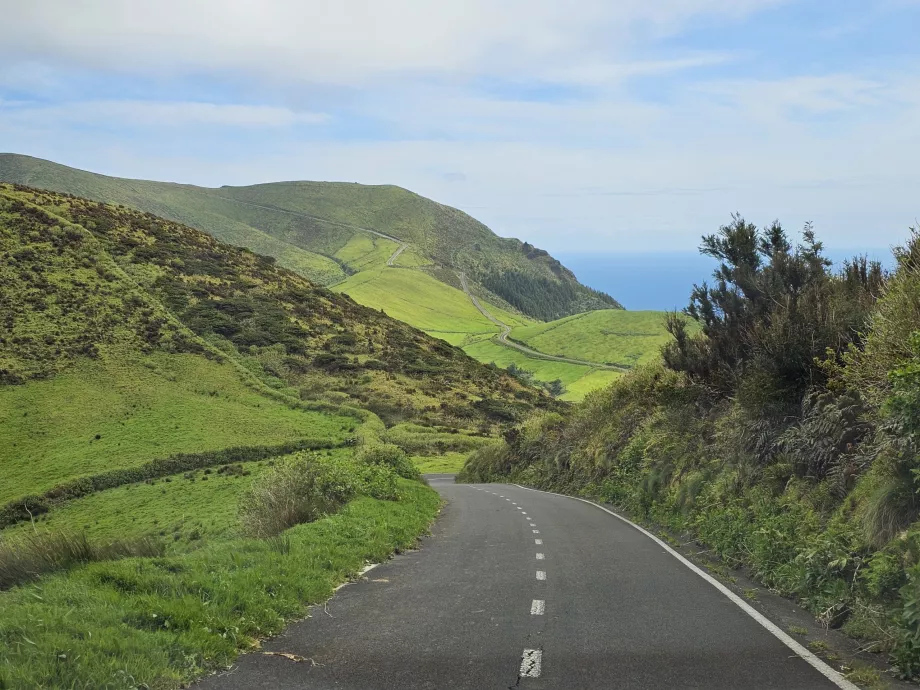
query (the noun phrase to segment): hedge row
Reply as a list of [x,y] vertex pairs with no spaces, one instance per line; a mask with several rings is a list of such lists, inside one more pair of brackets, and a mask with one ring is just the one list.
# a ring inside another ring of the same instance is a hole
[[0,508],[0,529],[28,520],[32,517],[46,512],[56,505],[107,489],[216,465],[252,461],[288,454],[296,451],[325,449],[354,444],[354,439],[349,439],[339,444],[329,440],[302,440],[276,445],[234,447],[198,453],[182,453],[156,459],[135,467],[111,470],[94,475],[71,480],[58,485],[39,495],[29,495],[8,503]]

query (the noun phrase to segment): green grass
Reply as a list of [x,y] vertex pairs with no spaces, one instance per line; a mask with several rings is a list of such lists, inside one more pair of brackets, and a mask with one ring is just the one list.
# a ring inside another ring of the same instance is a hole
[[468,454],[464,453],[449,452],[439,456],[413,456],[412,460],[415,465],[423,474],[430,473],[458,473],[462,467]]
[[234,368],[192,355],[153,353],[133,361],[114,355],[97,361],[85,360],[51,379],[33,381],[21,386],[0,386],[0,426],[3,430],[0,459],[4,480],[0,486],[0,503],[48,489],[62,481],[118,467],[127,467],[175,453],[204,451],[242,445],[267,445],[303,438],[344,438],[355,420],[288,408],[244,386]]
[[[173,475],[148,482],[136,483],[98,492],[66,503],[39,517],[34,525],[24,522],[0,532],[0,539],[11,538],[36,529],[40,532],[84,532],[92,542],[103,542],[147,536],[165,539],[171,553],[199,547],[202,543],[241,536],[238,508],[238,498],[255,477],[275,460],[233,464],[243,469],[243,474],[223,472],[218,467]],[[319,454],[350,457],[354,450],[345,448],[319,452]]]
[[479,312],[462,291],[440,282],[422,271],[383,267],[357,273],[334,287],[334,291],[346,294],[359,303],[375,309],[382,309],[390,316],[438,336],[440,331],[452,333],[489,332],[496,333],[500,330]]
[[0,592],[0,687],[135,688],[176,688],[213,670],[228,666],[239,652],[250,649],[255,638],[277,635],[288,621],[304,615],[307,605],[329,598],[336,585],[355,575],[366,562],[380,562],[396,549],[409,548],[437,514],[440,502],[436,492],[416,482],[400,481],[403,498],[398,503],[359,497],[335,515],[287,530],[284,541],[239,539],[210,543],[193,552],[161,558],[137,558],[90,564],[65,574],[49,576],[35,584]]
[[399,246],[396,242],[366,233],[355,233],[344,246],[335,252],[334,256],[356,271],[361,271],[378,267],[385,264],[387,260]]
[[483,362],[494,362],[498,367],[507,368],[510,363],[534,373],[536,379],[547,382],[560,378],[567,392],[562,396],[562,400],[575,401],[582,399],[587,393],[604,386],[621,376],[619,372],[563,362],[532,358],[519,351],[499,344],[487,338],[462,348],[470,355]]
[[183,550],[203,539],[209,542],[239,536],[237,501],[242,492],[265,465],[264,461],[240,464],[249,475],[218,474],[217,470],[191,472],[143,483],[132,484],[96,493],[70,502],[39,517],[35,525],[21,523],[0,532],[0,538],[13,538],[36,529],[40,532],[84,532],[93,542],[105,542],[142,536],[162,537],[171,551]]
[[[465,271],[474,282],[500,272],[532,278],[534,287],[542,280],[572,287],[568,311],[579,311],[598,301],[596,296],[568,275],[559,272],[554,259],[515,239],[498,238],[490,229],[467,214],[392,185],[373,186],[330,182],[283,182],[240,187],[207,188],[190,185],[106,177],[26,156],[0,153],[0,180],[68,193],[95,200],[124,205],[204,230],[225,242],[278,258],[280,264],[326,286],[342,280],[344,273],[331,256],[361,268],[382,264],[393,251],[377,253],[362,251],[351,243],[368,241],[371,236],[354,227],[373,229],[410,243],[413,247],[400,258],[400,266],[437,264]],[[378,238],[381,248],[387,242]]]
[[620,364],[630,366],[645,364],[658,358],[660,348],[671,339],[664,326],[665,312],[648,311],[599,310],[572,316],[546,323],[514,328],[511,337],[538,351],[548,354],[600,363]]

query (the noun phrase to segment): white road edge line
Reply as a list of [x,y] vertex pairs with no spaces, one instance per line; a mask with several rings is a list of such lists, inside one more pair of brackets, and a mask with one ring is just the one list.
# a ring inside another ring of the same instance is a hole
[[515,484],[519,488],[535,492],[550,494],[583,502],[609,514],[629,525],[657,543],[667,552],[718,590],[747,614],[831,682],[843,690],[860,690],[857,686],[844,678],[841,674],[803,646],[720,582],[684,557],[660,539],[632,521],[592,501],[577,497],[534,489]]
[[535,678],[540,676],[542,663],[542,650],[524,649],[520,669],[519,677],[531,677]]
[[536,571],[536,579],[541,581],[546,580],[546,572],[544,571]]
[[532,600],[531,615],[543,615],[545,611],[545,600]]

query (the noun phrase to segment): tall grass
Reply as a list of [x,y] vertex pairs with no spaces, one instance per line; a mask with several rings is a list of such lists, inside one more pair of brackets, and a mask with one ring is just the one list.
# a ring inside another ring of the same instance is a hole
[[63,532],[49,533],[36,532],[14,539],[0,541],[0,589],[6,589],[36,579],[42,575],[97,561],[109,561],[133,556],[152,557],[164,555],[166,548],[163,542],[149,537],[145,537],[94,544],[82,533]]

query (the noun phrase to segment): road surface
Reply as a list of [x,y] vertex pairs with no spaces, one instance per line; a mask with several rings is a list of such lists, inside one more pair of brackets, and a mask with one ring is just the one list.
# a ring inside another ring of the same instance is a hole
[[469,289],[467,278],[463,272],[457,274],[461,282],[462,289],[480,313],[501,329],[496,340],[501,344],[518,350],[532,357],[543,359],[593,367],[601,369],[620,371],[628,371],[630,367],[619,365],[612,365],[551,355],[527,347],[509,338],[512,328],[492,315]]
[[368,572],[362,582],[344,587],[329,603],[263,646],[271,655],[257,652],[242,656],[231,672],[204,680],[198,687],[209,690],[320,690],[567,689],[659,690],[669,688],[823,690],[854,687],[825,666],[829,679],[715,587],[642,532],[598,508],[578,500],[507,485],[457,485],[450,475],[439,475],[430,482],[449,503],[420,550],[404,554]]

